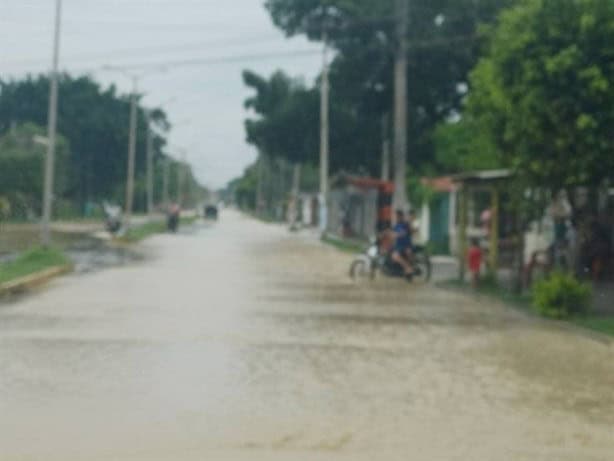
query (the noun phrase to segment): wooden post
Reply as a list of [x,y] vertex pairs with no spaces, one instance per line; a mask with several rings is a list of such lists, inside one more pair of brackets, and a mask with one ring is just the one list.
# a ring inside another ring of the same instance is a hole
[[498,272],[498,254],[499,232],[499,189],[494,185],[491,190],[491,216],[490,231],[489,254],[489,269],[491,273],[496,279]]
[[459,276],[460,281],[464,282],[465,278],[467,245],[467,236],[468,192],[465,185],[461,185],[458,192],[460,197],[459,203],[458,244]]

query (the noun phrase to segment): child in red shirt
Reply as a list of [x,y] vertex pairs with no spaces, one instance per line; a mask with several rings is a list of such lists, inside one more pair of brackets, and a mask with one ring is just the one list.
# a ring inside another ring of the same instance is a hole
[[476,237],[471,240],[471,247],[469,248],[467,256],[469,269],[472,275],[472,285],[474,289],[478,287],[482,262],[483,253],[481,247],[480,249],[479,241]]

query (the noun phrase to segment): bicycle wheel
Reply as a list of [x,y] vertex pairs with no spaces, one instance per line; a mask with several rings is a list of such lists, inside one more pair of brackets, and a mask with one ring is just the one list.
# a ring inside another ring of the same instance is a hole
[[432,273],[432,267],[429,255],[423,252],[417,253],[414,258],[414,274],[412,278],[413,281],[419,283],[427,283],[430,281]]

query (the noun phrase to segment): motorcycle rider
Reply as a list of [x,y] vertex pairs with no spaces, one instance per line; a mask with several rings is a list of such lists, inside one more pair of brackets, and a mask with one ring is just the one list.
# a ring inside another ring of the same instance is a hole
[[406,277],[411,277],[414,272],[411,262],[412,248],[412,237],[413,233],[412,224],[406,219],[404,211],[400,209],[396,211],[396,223],[393,229],[395,240],[394,246],[391,255],[392,260],[398,264],[403,268]]
[[180,218],[181,208],[178,203],[172,203],[169,207],[167,211],[167,226],[168,230],[172,232],[176,232],[178,227]]

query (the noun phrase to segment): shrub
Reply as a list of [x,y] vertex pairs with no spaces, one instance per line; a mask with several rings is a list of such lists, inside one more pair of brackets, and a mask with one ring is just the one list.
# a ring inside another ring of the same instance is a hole
[[497,275],[490,271],[487,271],[480,279],[479,284],[480,288],[488,290],[492,290],[496,291],[500,288],[500,284]]
[[581,282],[571,275],[563,273],[555,273],[547,278],[536,283],[533,289],[533,305],[536,311],[542,315],[553,318],[565,318],[576,315],[582,315],[589,312],[592,296],[592,290],[589,284]]

